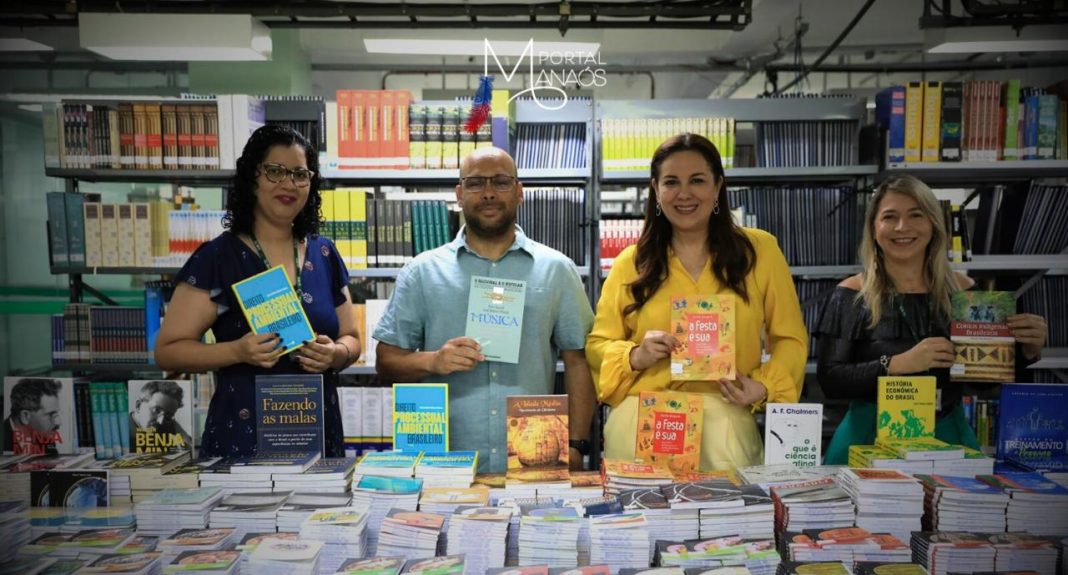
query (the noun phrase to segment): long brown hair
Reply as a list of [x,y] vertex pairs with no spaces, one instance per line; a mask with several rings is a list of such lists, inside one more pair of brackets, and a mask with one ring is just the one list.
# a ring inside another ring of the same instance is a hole
[[[731,217],[723,165],[720,154],[712,142],[699,134],[685,133],[670,137],[658,147],[651,160],[651,179],[658,182],[662,164],[671,155],[685,151],[695,151],[705,158],[712,172],[714,183],[720,184],[718,212],[714,211],[710,216],[707,239],[712,258],[712,272],[720,283],[727,286],[748,303],[748,294],[744,280],[755,265],[756,252],[750,240]],[[637,311],[648,301],[666,279],[668,271],[668,250],[671,244],[673,229],[667,218],[656,214],[657,200],[656,194],[650,185],[643,228],[636,247],[635,264],[639,277],[628,286],[635,301],[624,309],[624,315]]]
[[949,264],[947,253],[949,238],[940,204],[931,189],[917,178],[908,175],[890,177],[878,187],[869,204],[865,218],[860,251],[860,260],[864,271],[862,285],[857,297],[865,302],[870,312],[872,329],[878,324],[883,314],[883,308],[896,293],[894,283],[887,273],[883,253],[875,239],[875,222],[881,202],[888,193],[897,193],[913,199],[931,223],[932,233],[924,255],[923,278],[933,301],[934,310],[947,318],[950,314],[952,293],[960,290],[956,275]]

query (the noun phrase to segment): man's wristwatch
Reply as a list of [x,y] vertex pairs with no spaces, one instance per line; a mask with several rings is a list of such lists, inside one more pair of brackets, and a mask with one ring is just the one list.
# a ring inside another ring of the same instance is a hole
[[574,449],[578,451],[583,455],[589,455],[591,450],[591,445],[589,441],[584,439],[580,440],[571,439],[569,442],[569,446]]

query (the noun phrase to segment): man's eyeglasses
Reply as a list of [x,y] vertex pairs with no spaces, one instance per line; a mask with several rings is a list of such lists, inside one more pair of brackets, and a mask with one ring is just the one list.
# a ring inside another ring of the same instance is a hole
[[470,176],[461,178],[462,188],[466,191],[477,193],[485,190],[488,181],[492,186],[493,190],[497,192],[508,192],[512,190],[516,182],[516,177],[505,175],[496,175],[494,176]]
[[262,166],[265,177],[272,183],[279,183],[283,182],[287,175],[290,175],[295,185],[302,187],[310,185],[310,181],[314,176],[316,172],[303,168],[290,169],[283,165],[270,163],[264,163]]

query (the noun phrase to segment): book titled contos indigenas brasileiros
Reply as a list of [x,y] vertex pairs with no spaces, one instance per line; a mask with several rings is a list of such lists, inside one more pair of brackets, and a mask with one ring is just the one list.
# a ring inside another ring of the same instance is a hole
[[282,347],[279,354],[292,352],[316,337],[299,299],[282,265],[275,267],[237,283],[232,287],[252,331],[257,334],[276,333],[280,335]]

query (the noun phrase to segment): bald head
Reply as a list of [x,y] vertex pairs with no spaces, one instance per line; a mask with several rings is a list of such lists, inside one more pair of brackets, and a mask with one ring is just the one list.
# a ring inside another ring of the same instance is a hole
[[506,168],[505,175],[517,176],[516,166],[512,157],[506,151],[493,146],[478,148],[463,158],[460,164],[460,176],[461,178],[473,175],[494,175],[493,173],[487,174],[480,174],[476,172],[483,166],[491,166],[498,170],[502,168]]

